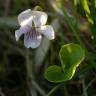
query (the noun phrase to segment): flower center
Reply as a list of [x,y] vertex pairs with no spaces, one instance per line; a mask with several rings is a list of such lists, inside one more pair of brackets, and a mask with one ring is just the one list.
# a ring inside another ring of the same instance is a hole
[[27,26],[30,28],[27,29],[29,29],[27,33],[26,32],[27,38],[27,39],[30,38],[33,40],[36,40],[37,38],[40,34],[41,33],[37,31],[35,27],[31,27]]

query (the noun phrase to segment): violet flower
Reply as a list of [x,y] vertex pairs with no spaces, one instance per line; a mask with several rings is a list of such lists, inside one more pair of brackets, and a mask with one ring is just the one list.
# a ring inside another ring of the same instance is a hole
[[20,36],[24,34],[24,43],[25,47],[30,48],[37,48],[39,46],[42,39],[42,35],[46,36],[49,40],[55,39],[54,38],[54,31],[52,26],[50,25],[45,25],[47,21],[48,16],[47,15],[45,12],[37,11],[33,11],[30,9],[28,9],[19,14],[18,19],[18,21],[20,25],[20,29],[15,31],[15,35],[16,41],[18,41],[20,37]]

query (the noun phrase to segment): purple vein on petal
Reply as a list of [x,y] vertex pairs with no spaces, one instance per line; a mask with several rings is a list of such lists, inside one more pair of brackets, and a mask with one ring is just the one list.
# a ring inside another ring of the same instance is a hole
[[29,38],[34,41],[35,39],[36,41],[37,37],[41,34],[37,31],[36,30],[35,28],[30,28],[32,27],[28,26],[29,28],[29,30],[25,33],[27,41]]

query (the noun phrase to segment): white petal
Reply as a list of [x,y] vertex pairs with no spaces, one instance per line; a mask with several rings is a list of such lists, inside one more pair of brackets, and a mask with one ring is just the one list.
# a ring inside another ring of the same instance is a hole
[[55,38],[55,35],[53,27],[49,25],[45,25],[47,26],[43,26],[39,28],[36,29],[41,33],[44,34],[47,38],[51,40]]
[[26,34],[24,34],[24,44],[26,48],[36,48],[40,45],[42,37],[43,36],[39,35],[35,38],[33,38],[30,36],[29,35],[31,34],[28,33]]
[[27,32],[28,31],[28,27],[26,26],[22,27],[20,27],[20,29],[15,31],[15,35],[16,41],[18,41],[21,35]]
[[34,15],[33,20],[36,27],[39,27],[46,24],[48,16],[47,15],[45,12],[37,11],[32,11],[32,15]]
[[28,9],[22,12],[18,15],[18,21],[21,26],[23,26],[27,25],[32,26],[32,18],[33,18],[31,9]]

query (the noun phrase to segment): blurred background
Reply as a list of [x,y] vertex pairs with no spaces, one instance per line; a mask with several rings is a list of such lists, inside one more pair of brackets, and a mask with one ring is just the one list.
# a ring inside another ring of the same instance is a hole
[[[0,96],[96,96],[96,53],[95,49],[96,45],[95,43],[96,39],[96,34],[95,23],[93,25],[89,22],[93,20],[91,20],[89,15],[91,15],[94,22],[96,18],[95,13],[95,8],[93,8],[93,1],[96,2],[96,0],[87,0],[90,10],[89,14],[86,18],[86,13],[84,9],[85,4],[83,6],[81,0],[0,0]],[[41,45],[36,49],[27,49],[24,47],[23,40],[23,35],[20,39],[19,42],[16,42],[14,34],[15,34],[15,30],[19,29],[19,25],[17,19],[18,14],[27,9],[33,9],[37,7],[35,6],[40,6],[44,12],[48,13],[48,20],[47,24],[51,24],[53,27],[55,31],[55,39],[51,41],[50,41],[45,38],[43,38]],[[84,47],[87,52],[86,57],[83,63],[78,67],[76,72],[75,75],[72,80],[66,82],[61,86],[57,88],[57,84],[51,83],[47,81],[44,77],[44,73],[45,69],[49,66],[54,64],[59,65],[61,64],[59,56],[59,52],[61,47],[63,44],[71,43],[75,43],[79,44]]]

